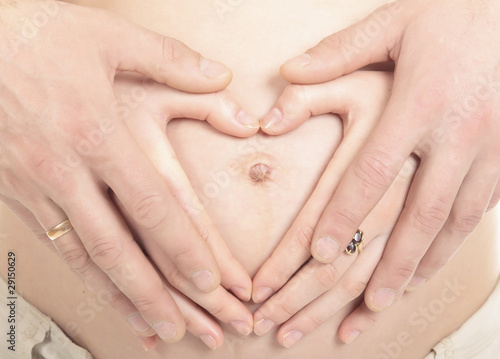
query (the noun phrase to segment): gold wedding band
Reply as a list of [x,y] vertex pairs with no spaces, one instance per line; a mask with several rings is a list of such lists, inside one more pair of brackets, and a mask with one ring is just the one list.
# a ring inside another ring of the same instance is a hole
[[65,221],[49,230],[46,233],[47,235],[52,241],[57,239],[72,230],[73,228],[68,218]]

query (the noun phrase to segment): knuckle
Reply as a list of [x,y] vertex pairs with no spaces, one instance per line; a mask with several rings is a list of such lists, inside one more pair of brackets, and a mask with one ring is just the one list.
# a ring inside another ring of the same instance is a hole
[[187,281],[186,277],[181,273],[177,270],[173,270],[169,272],[168,277],[168,281],[173,287],[182,291],[186,285]]
[[293,239],[292,243],[294,244],[290,251],[294,252],[298,252],[297,251],[301,252],[310,253],[311,251],[311,244],[314,230],[311,226],[307,225],[301,225],[294,229],[293,235]]
[[318,283],[322,289],[327,290],[333,287],[340,277],[340,274],[334,263],[330,263],[332,264],[327,264],[323,265],[320,269],[316,271],[314,275]]
[[156,297],[151,295],[151,293],[141,293],[139,294],[129,295],[129,298],[140,313],[154,313],[157,306],[158,302]]
[[181,42],[167,37],[163,37],[163,46],[162,50],[163,58],[166,62],[174,64],[179,63],[182,59],[185,47]]
[[293,103],[306,103],[308,102],[308,98],[305,90],[305,86],[296,84],[293,84],[286,87],[285,92],[285,97],[291,101]]
[[377,322],[379,317],[379,313],[369,310],[363,314],[363,321],[367,327],[369,327]]
[[362,294],[365,289],[367,285],[367,281],[361,280],[348,280],[350,281],[346,281],[343,285],[343,289],[351,299],[354,299],[358,297]]
[[318,314],[313,312],[309,314],[308,319],[310,324],[309,326],[311,330],[315,329],[319,327],[324,323],[327,318],[325,318]]
[[407,260],[409,261],[400,262],[395,265],[393,270],[390,272],[390,276],[393,277],[393,280],[399,283],[403,283],[410,279],[413,275],[417,266],[417,264],[413,261],[411,261]]
[[477,226],[480,222],[483,217],[484,213],[484,209],[480,207],[476,207],[472,205],[471,206],[466,213],[458,213],[452,212],[450,216],[450,227],[453,232],[467,234],[471,233]]
[[399,171],[395,170],[392,165],[395,158],[385,151],[379,150],[372,150],[361,157],[359,161],[356,162],[353,169],[356,176],[359,180],[361,185],[361,192],[364,196],[366,200],[373,200],[374,192],[378,192],[384,190],[390,186]]
[[162,226],[168,219],[166,208],[166,202],[161,194],[157,193],[151,193],[147,194],[141,194],[141,197],[131,204],[131,215],[137,225],[147,230],[155,230]]
[[415,226],[419,232],[429,236],[434,236],[441,229],[447,218],[448,214],[446,209],[447,205],[443,199],[437,197],[431,201],[427,201],[427,203],[418,207],[414,213],[414,220]]
[[191,246],[181,246],[177,248],[170,253],[169,252],[169,256],[173,262],[177,264],[179,267],[179,264],[185,264],[189,261],[190,265],[192,266],[197,263],[201,262],[201,258],[197,257],[199,256],[194,257],[195,253],[192,249]]
[[425,273],[424,277],[426,278],[430,278],[442,268],[446,265],[449,260],[449,256],[443,255],[437,255],[430,259],[427,259],[426,264],[425,262],[425,267],[419,268],[419,271]]
[[279,303],[276,307],[276,311],[282,313],[281,320],[286,320],[296,314],[297,310],[296,305],[293,304],[291,300],[286,300],[288,301],[283,301]]
[[335,34],[329,36],[325,38],[320,41],[316,48],[321,51],[327,51],[331,52],[332,50],[336,50],[350,43],[351,37],[350,32],[346,31],[342,31]]
[[219,318],[223,317],[225,312],[225,308],[228,306],[222,301],[213,301],[215,302],[211,303],[205,307],[207,311],[213,315],[214,317]]
[[86,247],[91,258],[99,267],[105,271],[110,271],[114,269],[118,266],[120,257],[122,253],[122,248],[118,239],[114,234],[97,234],[87,239]]
[[89,267],[92,261],[89,255],[85,249],[77,247],[70,248],[65,248],[64,243],[58,246],[60,254],[62,258],[68,265],[71,269],[81,274]]
[[328,211],[328,218],[330,218],[330,223],[335,223],[338,230],[342,229],[348,232],[355,232],[352,229],[357,227],[363,216],[362,213],[357,212],[358,206],[353,206],[347,207],[340,208],[336,207],[332,208]]

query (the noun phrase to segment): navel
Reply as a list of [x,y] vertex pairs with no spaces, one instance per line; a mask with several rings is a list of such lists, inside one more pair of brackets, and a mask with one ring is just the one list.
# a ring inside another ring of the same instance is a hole
[[253,183],[257,184],[258,183],[262,183],[267,181],[270,180],[271,173],[271,169],[268,165],[261,163],[257,163],[250,168],[249,175],[252,182]]

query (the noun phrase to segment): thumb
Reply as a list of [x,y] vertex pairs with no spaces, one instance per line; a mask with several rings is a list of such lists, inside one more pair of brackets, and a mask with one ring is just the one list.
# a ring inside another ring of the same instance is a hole
[[396,40],[400,37],[400,33],[395,33],[395,28],[401,32],[403,27],[396,24],[399,19],[398,14],[402,13],[402,7],[397,0],[396,2],[380,7],[366,18],[348,28],[327,37],[314,47],[308,50],[305,54],[296,57],[283,64],[280,70],[282,77],[289,82],[305,84],[322,82],[331,80],[352,72],[369,64],[390,61],[390,53]]
[[114,70],[133,71],[149,77],[156,81],[186,92],[201,93],[215,92],[224,89],[232,81],[232,71],[223,64],[206,59],[183,43],[179,41],[159,34],[146,29],[127,20],[117,17],[116,22],[112,28],[113,32],[108,49],[108,55]]

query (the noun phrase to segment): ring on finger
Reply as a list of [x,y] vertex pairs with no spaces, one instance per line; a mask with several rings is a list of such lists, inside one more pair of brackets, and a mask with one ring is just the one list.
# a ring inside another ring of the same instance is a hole
[[353,255],[359,252],[361,252],[363,244],[364,238],[364,234],[362,230],[358,229],[353,237],[353,238],[347,247],[346,246],[345,252],[349,255]]
[[47,236],[53,241],[57,239],[67,233],[70,232],[73,228],[69,219],[67,219],[58,225],[46,231]]

